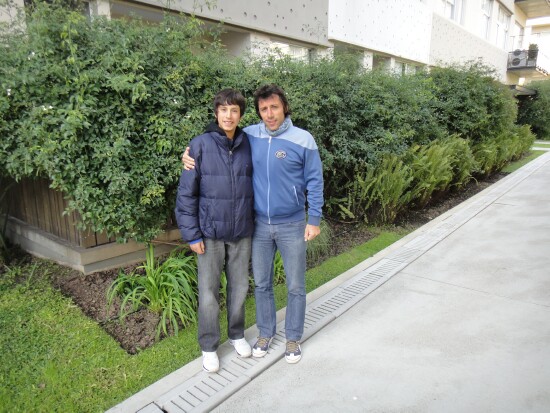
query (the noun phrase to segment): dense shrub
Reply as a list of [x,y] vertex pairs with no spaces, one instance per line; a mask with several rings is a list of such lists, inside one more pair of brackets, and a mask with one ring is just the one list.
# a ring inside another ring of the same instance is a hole
[[508,87],[495,80],[492,70],[478,63],[470,63],[460,67],[451,67],[433,68],[428,76],[433,80],[433,90],[436,97],[433,109],[438,120],[449,134],[455,134],[475,142],[485,139],[491,139],[508,130],[514,125],[517,114],[516,104]]
[[519,101],[518,119],[518,123],[527,125],[531,125],[532,131],[539,139],[550,140],[550,81],[546,80],[529,83],[528,87],[537,91],[537,95],[533,97],[530,96]]
[[170,218],[181,168],[179,155],[192,137],[202,132],[212,118],[211,97],[224,86],[240,89],[249,103],[241,124],[258,122],[252,99],[254,89],[267,82],[279,83],[288,93],[294,124],[310,131],[316,139],[324,164],[326,213],[339,219],[390,222],[412,201],[419,207],[430,201],[434,193],[463,185],[474,173],[488,174],[527,149],[532,137],[528,129],[515,127],[516,104],[508,89],[493,78],[491,72],[479,65],[434,69],[428,74],[401,76],[361,70],[355,57],[343,55],[306,63],[275,56],[248,61],[228,57],[215,42],[203,40],[212,38],[194,18],[167,18],[156,26],[133,20],[87,19],[77,12],[39,2],[27,19],[25,32],[3,31],[0,44],[0,175],[16,178],[38,176],[50,179],[52,187],[61,191],[70,199],[70,208],[79,212],[84,225],[122,239],[135,238],[146,242],[159,233]]
[[1,172],[19,179],[24,176],[47,176],[51,181],[51,186],[70,196],[70,208],[79,211],[85,224],[125,239],[135,237],[147,240],[157,234],[170,216],[175,185],[180,171],[179,156],[187,141],[202,130],[208,121],[212,96],[220,86],[220,78],[207,58],[209,50],[197,56],[191,52],[193,48],[208,47],[199,41],[202,30],[195,19],[165,19],[159,26],[145,25],[135,20],[88,20],[81,14],[53,6],[39,5],[27,22],[27,34],[9,36],[2,40],[0,63],[3,94],[0,98]]

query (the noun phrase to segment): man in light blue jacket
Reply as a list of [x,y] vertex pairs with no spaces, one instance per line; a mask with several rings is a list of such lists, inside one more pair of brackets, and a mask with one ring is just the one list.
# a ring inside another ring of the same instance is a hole
[[[273,266],[276,250],[280,251],[284,266],[288,293],[285,322],[286,346],[285,359],[290,363],[297,363],[302,355],[300,343],[304,328],[306,300],[305,285],[306,257],[306,243],[319,235],[323,202],[323,184],[322,165],[316,143],[310,133],[293,125],[290,116],[290,110],[284,91],[276,85],[270,84],[260,88],[253,94],[256,111],[262,122],[244,128],[252,150],[255,228],[252,240],[252,265],[255,283],[256,317],[259,336],[252,350],[253,357],[262,357],[266,355],[276,331],[276,312],[273,289]],[[187,167],[193,167],[192,159],[185,154],[182,159]],[[308,207],[306,215],[306,200]]]
[[[276,311],[273,290],[273,263],[276,251],[280,251],[285,270],[287,289],[287,304],[285,320],[286,347],[285,358],[288,363],[298,363],[302,354],[300,344],[304,327],[306,301],[305,282],[306,260],[306,243],[319,235],[323,201],[323,184],[322,165],[316,143],[310,133],[293,125],[290,116],[290,110],[284,91],[273,83],[259,88],[254,95],[255,108],[262,121],[258,124],[249,126],[244,129],[249,137],[252,150],[254,199],[256,218],[252,244],[252,266],[255,284],[256,318],[260,336],[253,347],[252,356],[264,357],[276,331]],[[306,199],[308,207],[306,224]]]

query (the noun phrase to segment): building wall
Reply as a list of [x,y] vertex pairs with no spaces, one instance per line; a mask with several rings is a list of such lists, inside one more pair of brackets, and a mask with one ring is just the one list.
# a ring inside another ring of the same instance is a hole
[[[8,7],[9,6],[0,5],[0,23],[6,23],[13,20],[16,16],[16,12],[14,8]],[[13,0],[13,2],[16,7],[20,7],[22,8],[24,4],[24,0]]]
[[431,11],[419,1],[403,0],[370,1],[360,0],[331,0],[329,4],[329,21],[328,34],[329,40],[345,43],[408,60],[427,64],[429,59],[430,28],[431,22]]
[[[169,7],[173,10],[181,11],[194,14],[198,17],[223,22],[251,30],[306,42],[327,46],[328,6],[329,0],[302,0],[298,1],[290,0],[258,0],[245,2],[230,0],[219,0],[212,2],[189,0],[175,0],[170,2]],[[157,6],[162,2],[153,0],[142,0],[141,3]],[[213,3],[209,8],[204,4]]]
[[507,51],[499,48],[487,41],[483,40],[478,36],[465,30],[457,24],[437,14],[434,14],[432,24],[430,60],[430,65],[435,65],[461,63],[483,59],[483,62],[494,67],[503,81],[506,79]]

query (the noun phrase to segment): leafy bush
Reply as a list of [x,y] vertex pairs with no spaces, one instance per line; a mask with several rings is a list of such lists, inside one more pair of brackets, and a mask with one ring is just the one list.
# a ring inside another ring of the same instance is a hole
[[170,217],[177,181],[181,168],[178,156],[190,138],[202,131],[209,118],[211,99],[219,85],[205,55],[196,56],[191,52],[194,47],[203,46],[199,39],[203,32],[197,20],[168,18],[158,25],[145,25],[137,20],[106,20],[99,18],[88,20],[82,15],[53,5],[39,4],[27,20],[27,34],[7,34],[1,39],[0,66],[1,90],[10,92],[0,94],[0,136],[0,175],[8,175],[18,179],[24,176],[44,176],[50,178],[52,187],[70,196],[70,208],[79,211],[84,224],[124,239],[133,238],[149,240],[159,233]]
[[540,139],[546,140],[550,140],[550,82],[546,80],[544,81],[538,81],[529,83],[528,87],[537,91],[536,96],[524,98],[519,101],[518,116],[518,123],[525,125],[531,125],[533,133]]
[[[134,20],[85,19],[81,14],[53,5],[39,3],[29,17],[25,32],[10,31],[0,38],[0,87],[7,92],[0,94],[0,175],[16,178],[39,176],[50,179],[52,187],[64,193],[70,200],[69,209],[78,211],[85,227],[124,239],[135,238],[146,242],[162,231],[170,219],[181,168],[179,156],[191,138],[200,133],[212,117],[211,99],[223,86],[240,89],[249,103],[241,124],[258,122],[252,103],[254,90],[263,83],[276,82],[286,90],[291,106],[293,123],[310,131],[316,139],[323,163],[327,215],[346,219],[391,221],[413,198],[418,205],[426,204],[434,192],[463,185],[470,177],[473,159],[467,148],[479,144],[475,153],[481,170],[492,171],[520,149],[506,150],[515,141],[507,136],[518,133],[515,128],[516,104],[508,89],[494,79],[490,70],[476,63],[462,67],[435,68],[428,74],[397,76],[378,71],[368,72],[358,69],[356,58],[338,54],[334,59],[320,59],[308,64],[281,57],[262,57],[251,62],[228,57],[215,43],[205,43],[206,31],[194,18],[165,18],[159,25],[146,25]],[[410,193],[403,192],[409,183],[407,168],[411,168],[415,181]],[[447,148],[446,139],[455,135],[466,141],[451,140],[453,148]],[[389,170],[381,170],[383,162]]]
[[288,58],[265,60],[256,63],[258,83],[273,82],[280,84],[286,91],[291,105],[293,123],[311,132],[316,139],[323,162],[325,178],[325,198],[346,198],[346,184],[355,179],[355,174],[366,170],[368,166],[377,164],[378,158],[387,153],[402,154],[413,142],[424,143],[446,134],[437,122],[431,111],[432,92],[427,85],[432,81],[422,76],[394,76],[386,73],[358,71],[354,57],[342,55],[332,59],[319,59],[310,64],[293,61]]
[[489,139],[497,136],[514,125],[517,114],[516,103],[508,87],[502,84],[495,79],[493,70],[477,62],[471,62],[465,65],[453,67],[434,67],[427,76],[433,81],[433,92],[435,96],[433,107],[435,115],[440,123],[449,134],[456,134],[464,138],[477,142],[483,139]]
[[128,274],[120,273],[116,280],[111,285],[107,293],[108,305],[111,306],[116,296],[121,298],[120,316],[123,320],[131,311],[135,311],[141,307],[145,307],[154,312],[160,314],[160,319],[157,331],[157,339],[162,331],[167,336],[169,325],[177,336],[180,324],[185,327],[197,321],[197,300],[198,294],[196,258],[174,250],[167,259],[161,262],[155,261],[153,244],[149,244],[146,254],[146,263],[135,270],[144,270],[143,276],[134,272]]

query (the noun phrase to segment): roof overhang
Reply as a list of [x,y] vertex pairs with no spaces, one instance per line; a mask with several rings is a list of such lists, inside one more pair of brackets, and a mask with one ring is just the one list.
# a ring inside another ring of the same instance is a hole
[[525,14],[528,19],[530,19],[550,16],[550,0],[515,0],[515,5],[521,9]]

